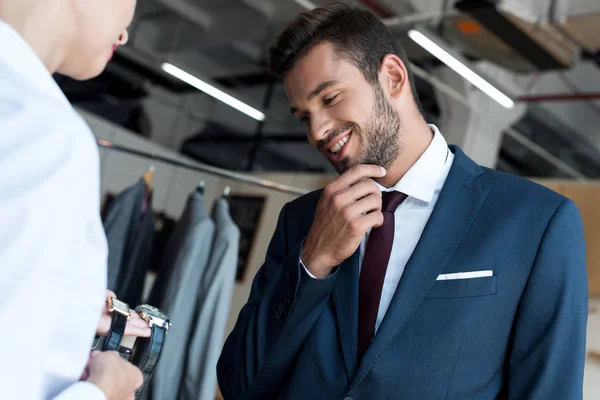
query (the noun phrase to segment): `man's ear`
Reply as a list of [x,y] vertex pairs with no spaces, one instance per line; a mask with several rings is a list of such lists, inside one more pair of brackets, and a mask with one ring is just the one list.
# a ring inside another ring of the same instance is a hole
[[382,87],[387,88],[389,95],[393,98],[399,97],[403,88],[407,82],[408,73],[404,64],[400,58],[392,54],[388,54],[383,58],[381,65],[381,78]]

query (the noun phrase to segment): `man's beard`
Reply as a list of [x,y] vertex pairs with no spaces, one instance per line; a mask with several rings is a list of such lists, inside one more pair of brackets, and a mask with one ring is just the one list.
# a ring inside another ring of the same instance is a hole
[[348,158],[341,160],[339,165],[334,165],[340,174],[358,164],[374,164],[388,169],[398,157],[402,154],[403,150],[402,136],[401,134],[402,122],[400,117],[386,99],[378,83],[374,85],[375,102],[372,115],[365,128],[361,129],[353,123],[353,133],[359,133],[361,145],[361,150],[357,159],[353,162]]

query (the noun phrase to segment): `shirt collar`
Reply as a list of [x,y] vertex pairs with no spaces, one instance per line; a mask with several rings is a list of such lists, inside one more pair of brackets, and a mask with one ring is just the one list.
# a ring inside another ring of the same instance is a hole
[[60,102],[66,106],[71,107],[69,102],[39,57],[24,39],[17,31],[4,21],[0,20],[0,47],[2,51],[0,54],[0,63],[13,70],[15,74],[19,75],[36,89]]
[[428,125],[434,134],[433,139],[425,151],[394,187],[386,188],[377,183],[380,190],[384,192],[391,191],[399,191],[411,197],[427,202],[432,200],[440,179],[443,173],[449,150],[447,143],[437,127],[432,124]]

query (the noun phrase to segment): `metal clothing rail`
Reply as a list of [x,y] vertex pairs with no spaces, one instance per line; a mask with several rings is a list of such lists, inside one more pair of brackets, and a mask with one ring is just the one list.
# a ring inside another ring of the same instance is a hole
[[258,186],[277,191],[295,195],[303,195],[309,191],[306,190],[270,181],[257,178],[196,162],[194,164],[183,162],[156,154],[143,151],[119,145],[103,139],[96,139],[98,146],[107,149],[134,155],[156,161],[162,162],[179,167],[195,171],[202,172],[236,181]]

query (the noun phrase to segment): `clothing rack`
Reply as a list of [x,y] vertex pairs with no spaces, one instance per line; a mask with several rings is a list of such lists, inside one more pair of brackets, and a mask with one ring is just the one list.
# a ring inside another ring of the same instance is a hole
[[262,187],[277,191],[295,195],[305,195],[308,191],[306,190],[261,179],[219,168],[196,162],[193,164],[180,161],[156,154],[143,151],[119,145],[103,139],[96,139],[98,146],[107,149],[134,155],[145,158],[166,163],[172,165],[194,171],[202,172],[232,180]]

